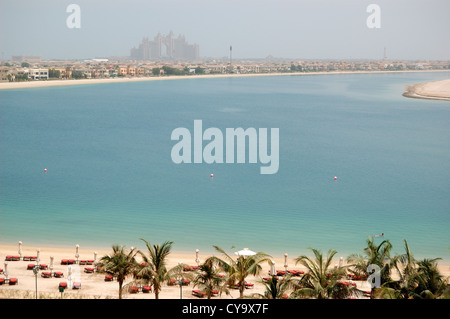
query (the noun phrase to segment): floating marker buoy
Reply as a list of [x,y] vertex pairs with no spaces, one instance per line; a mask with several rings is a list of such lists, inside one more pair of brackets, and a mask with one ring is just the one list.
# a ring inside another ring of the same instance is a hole
[[45,174],[47,171],[46,167],[44,170]]
[[210,174],[210,177],[213,178],[215,176],[212,174]]
[[337,177],[335,175],[334,180],[337,180]]

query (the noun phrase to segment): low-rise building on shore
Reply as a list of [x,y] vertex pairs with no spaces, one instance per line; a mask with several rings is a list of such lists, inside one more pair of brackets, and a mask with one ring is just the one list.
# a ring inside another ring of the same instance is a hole
[[335,60],[278,60],[272,58],[256,60],[237,60],[232,62],[225,59],[206,59],[202,61],[189,62],[185,61],[146,61],[102,59],[97,59],[81,61],[43,61],[34,62],[26,68],[21,60],[3,62],[0,69],[0,81],[46,80],[63,79],[126,77],[139,77],[206,74],[257,74],[298,72],[303,73],[315,72],[388,71],[429,70],[450,70],[450,61],[390,61],[385,59],[372,61],[366,60]]

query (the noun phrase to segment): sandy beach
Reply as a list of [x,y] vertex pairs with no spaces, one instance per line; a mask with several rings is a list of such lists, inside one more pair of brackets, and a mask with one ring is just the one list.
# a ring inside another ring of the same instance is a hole
[[11,89],[36,88],[41,87],[64,86],[75,85],[98,84],[128,82],[151,81],[171,80],[190,79],[207,79],[218,78],[241,77],[254,77],[277,76],[303,76],[322,75],[357,74],[398,73],[404,72],[408,73],[417,72],[449,72],[445,70],[438,70],[428,71],[351,71],[347,72],[343,71],[331,72],[312,72],[306,73],[302,72],[286,73],[268,73],[246,74],[220,74],[208,75],[174,76],[146,77],[132,77],[110,78],[98,79],[58,80],[38,81],[16,82],[0,82],[0,90]]
[[[52,247],[34,247],[22,245],[22,256],[37,256],[37,249],[41,250],[39,254],[40,264],[50,265],[50,257],[54,257],[53,272],[63,272],[64,278],[42,278],[41,273],[50,270],[41,270],[38,275],[37,283],[38,287],[38,294],[45,298],[62,298],[59,289],[59,283],[67,280],[69,265],[61,265],[61,259],[75,259],[75,246],[70,248]],[[94,267],[93,265],[85,265],[73,264],[72,268],[76,278],[81,284],[81,289],[66,289],[62,297],[68,299],[118,299],[118,284],[115,280],[111,282],[105,281],[105,273],[86,273],[83,269]],[[18,278],[18,285],[0,285],[0,298],[35,299],[36,280],[33,270],[27,270],[29,264],[35,264],[37,261],[7,261],[8,278]],[[175,267],[179,262],[192,266],[196,266],[195,248],[191,254],[172,252],[168,258],[168,268]],[[245,295],[264,292],[264,286],[259,281],[268,275],[270,266],[266,262],[263,266],[263,273],[258,277],[249,277],[247,282],[255,284],[253,289],[246,289]],[[104,254],[108,254],[113,250],[96,250],[79,247],[79,260],[93,260],[96,251],[98,261]],[[5,269],[5,256],[18,256],[18,246],[0,245],[0,268]],[[160,294],[160,299],[180,299],[180,286],[169,286],[165,284]],[[154,293],[147,293],[139,292],[135,294],[124,294],[123,299],[155,299]],[[191,284],[182,287],[182,299],[199,299],[192,295],[192,290],[197,288]],[[284,256],[273,256],[278,270],[284,270]],[[231,290],[231,295],[218,296],[213,298],[228,299],[239,298],[239,290]],[[301,267],[295,266],[293,259],[298,256],[292,256],[292,259],[288,259],[289,269],[300,269]],[[200,250],[199,255],[200,263],[210,256],[202,254]],[[126,282],[130,282],[133,278],[129,277]],[[1,274],[0,278],[4,278],[5,274]]]
[[406,97],[427,99],[442,100],[450,101],[450,78],[445,80],[435,81],[422,83],[411,85],[406,87],[406,91],[403,95]]
[[[118,281],[105,281],[105,273],[91,273],[85,272],[85,268],[92,268],[96,265],[81,265],[76,263],[71,265],[74,281],[81,282],[81,289],[74,289],[66,288],[62,295],[59,291],[59,282],[67,282],[69,265],[60,264],[63,259],[76,259],[75,252],[75,247],[39,247],[22,245],[22,256],[37,256],[37,249],[39,249],[39,264],[50,266],[50,257],[53,257],[53,272],[63,272],[63,278],[43,278],[41,273],[50,271],[50,269],[40,270],[37,276],[37,285],[39,298],[90,299],[118,299]],[[37,263],[34,261],[20,261],[7,261],[8,278],[17,278],[19,282],[15,285],[4,284],[0,286],[0,298],[27,299],[36,299],[36,278],[32,269],[28,269],[28,265]],[[195,257],[195,248],[191,254],[172,252],[168,258],[168,268],[175,267],[179,262],[196,267]],[[263,270],[261,275],[257,277],[248,277],[247,282],[254,284],[253,289],[246,289],[244,295],[248,296],[254,293],[263,293],[265,289],[260,279],[268,276],[270,267],[267,262],[262,265]],[[94,260],[95,251],[98,261],[104,254],[109,254],[112,250],[97,250],[80,247],[78,261],[87,260]],[[0,268],[5,270],[5,256],[18,256],[18,246],[0,245]],[[159,299],[180,299],[180,287],[164,284]],[[155,299],[154,293],[144,293],[140,291],[134,294],[128,293],[123,295],[123,299]],[[183,286],[181,291],[183,299],[199,299],[192,295],[192,289],[198,289],[191,284]],[[295,265],[294,259],[299,256],[287,256],[288,270],[296,270],[307,271],[300,265]],[[272,256],[278,270],[284,270],[284,254],[279,256]],[[235,299],[239,297],[239,291],[232,289],[229,295],[216,296],[215,299]],[[439,266],[443,276],[450,276],[450,265],[444,264]],[[369,290],[369,284],[365,281],[355,281],[358,288],[364,291]],[[199,256],[200,263],[211,255],[204,255],[200,250]],[[335,265],[339,262],[339,257],[335,256]],[[133,278],[129,277],[125,283],[130,282]],[[0,278],[5,278],[4,272]]]

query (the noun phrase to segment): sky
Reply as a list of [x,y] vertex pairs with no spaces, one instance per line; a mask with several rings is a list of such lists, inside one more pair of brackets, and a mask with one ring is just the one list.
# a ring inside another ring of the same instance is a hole
[[[444,0],[0,0],[0,51],[2,60],[10,59],[14,55],[37,55],[47,59],[85,59],[116,56],[129,56],[131,47],[138,47],[144,36],[152,39],[159,33],[165,35],[172,31],[177,36],[182,33],[190,44],[197,43],[200,48],[200,57],[220,58],[229,56],[229,47],[233,46],[233,59],[246,59],[272,57],[295,59],[383,59],[385,47],[387,58],[402,60],[450,60],[450,0]],[[67,19],[74,13],[65,11],[70,4],[78,4],[80,28],[68,28]],[[372,3],[378,6],[377,12],[367,9]],[[369,27],[368,19],[379,27]]]

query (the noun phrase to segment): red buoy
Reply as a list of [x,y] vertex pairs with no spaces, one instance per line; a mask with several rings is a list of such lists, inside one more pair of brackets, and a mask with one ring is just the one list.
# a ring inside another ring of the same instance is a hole
[[47,171],[46,167],[44,170],[45,174]]

